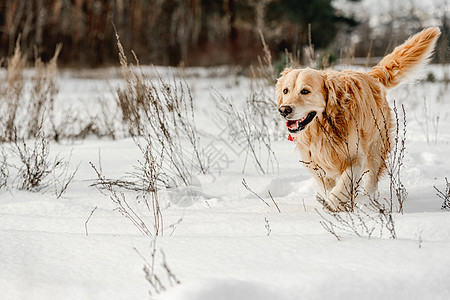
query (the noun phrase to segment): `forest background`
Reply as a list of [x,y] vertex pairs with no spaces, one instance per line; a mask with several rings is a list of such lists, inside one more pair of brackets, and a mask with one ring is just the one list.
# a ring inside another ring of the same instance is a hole
[[450,17],[445,9],[430,12],[415,6],[413,1],[404,1],[401,11],[394,5],[373,25],[371,19],[371,11],[355,11],[351,9],[359,0],[148,0],[1,0],[0,5],[0,57],[12,57],[17,40],[24,54],[32,61],[38,56],[47,62],[52,56],[58,43],[63,45],[58,61],[60,66],[95,67],[117,65],[118,55],[114,30],[115,26],[123,44],[127,49],[135,51],[142,64],[179,66],[250,65],[256,62],[258,56],[263,54],[262,35],[276,61],[282,62],[287,52],[294,54],[299,62],[305,62],[311,43],[326,67],[341,58],[357,57],[373,58],[380,57],[414,33],[429,25],[440,26],[443,33],[438,45],[435,63],[446,63],[450,61],[448,51],[450,40]]

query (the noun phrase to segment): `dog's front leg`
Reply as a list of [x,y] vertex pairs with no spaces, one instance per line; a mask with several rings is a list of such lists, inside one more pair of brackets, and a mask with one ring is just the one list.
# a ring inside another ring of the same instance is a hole
[[311,174],[317,183],[319,187],[319,193],[324,193],[325,197],[327,197],[329,193],[335,185],[335,179],[332,177],[322,168],[313,161],[309,150],[305,150],[300,148],[301,155],[303,160],[301,161]]
[[325,197],[327,197],[329,193],[335,185],[335,180],[331,177],[327,176],[325,170],[322,169],[313,162],[303,162],[306,166],[317,183],[319,187],[319,193],[324,193]]
[[335,186],[331,191],[328,197],[328,203],[331,209],[336,211],[353,210],[353,206],[357,193],[358,185],[360,184],[363,173],[364,160],[360,158],[352,160],[352,164],[344,170],[344,172],[338,177],[337,182]]

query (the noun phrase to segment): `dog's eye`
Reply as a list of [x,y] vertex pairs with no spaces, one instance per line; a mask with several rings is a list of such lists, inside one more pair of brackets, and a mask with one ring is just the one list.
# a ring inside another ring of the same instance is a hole
[[302,89],[300,93],[304,95],[305,95],[310,93],[310,91],[306,89]]
[[286,87],[283,91],[284,94],[287,94],[288,93],[288,89]]

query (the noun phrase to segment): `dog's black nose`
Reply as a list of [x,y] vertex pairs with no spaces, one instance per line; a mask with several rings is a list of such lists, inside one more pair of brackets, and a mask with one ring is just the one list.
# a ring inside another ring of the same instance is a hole
[[279,109],[280,114],[284,117],[288,116],[291,112],[292,114],[292,108],[289,106],[281,106]]

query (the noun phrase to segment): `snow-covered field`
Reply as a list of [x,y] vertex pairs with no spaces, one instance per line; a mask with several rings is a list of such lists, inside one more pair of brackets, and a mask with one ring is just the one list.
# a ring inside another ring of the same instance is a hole
[[[163,209],[164,234],[156,239],[144,235],[125,217],[118,212],[108,193],[90,186],[97,177],[89,162],[101,167],[102,174],[110,178],[122,178],[133,171],[142,155],[131,138],[99,139],[92,137],[82,140],[51,143],[51,153],[71,158],[72,166],[80,165],[75,180],[58,200],[50,188],[44,194],[20,191],[13,187],[0,190],[0,299],[149,299],[149,290],[156,299],[418,299],[450,299],[450,212],[441,210],[442,200],[436,196],[435,186],[445,192],[445,178],[450,172],[448,157],[450,150],[450,87],[449,83],[450,69],[449,65],[428,67],[437,80],[404,85],[389,93],[389,101],[405,105],[407,117],[407,140],[402,178],[408,194],[404,214],[393,214],[397,239],[390,239],[389,234],[376,231],[371,238],[342,233],[340,242],[320,225],[322,218],[315,210],[323,211],[316,199],[316,185],[301,163],[294,144],[286,139],[273,140],[272,147],[279,164],[279,170],[261,176],[250,161],[242,174],[246,156],[231,139],[222,138],[223,124],[215,121],[219,114],[213,99],[215,91],[242,104],[251,91],[251,80],[229,69],[186,69],[186,77],[195,101],[196,122],[205,146],[211,141],[222,156],[220,169],[207,175],[196,175],[195,194],[189,189],[176,192],[162,191],[159,196]],[[59,81],[60,91],[57,98],[56,106],[95,110],[95,100],[99,97],[113,101],[110,88],[121,82],[115,75],[119,70],[62,72]],[[165,289],[159,295],[146,279],[143,267],[146,261],[151,265],[153,248],[155,271]],[[153,221],[153,215],[135,198],[137,193],[126,191],[125,195],[149,227]],[[244,178],[250,188],[267,201],[267,206],[241,184]],[[381,195],[386,196],[389,184],[385,177],[380,184]],[[164,261],[180,284],[176,284],[163,265]],[[269,190],[281,212],[280,214],[268,194]],[[110,76],[109,84],[100,77]],[[267,87],[269,94],[274,88]]]

